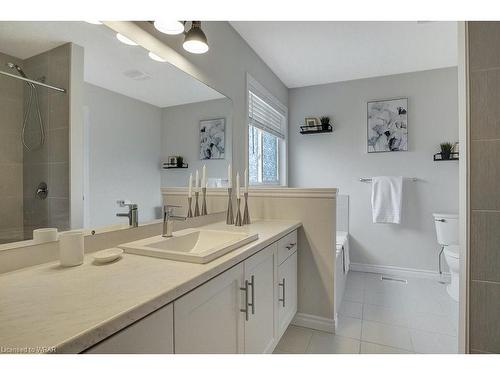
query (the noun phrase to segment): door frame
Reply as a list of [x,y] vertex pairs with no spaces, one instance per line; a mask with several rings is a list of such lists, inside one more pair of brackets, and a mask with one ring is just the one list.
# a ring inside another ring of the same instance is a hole
[[470,133],[469,72],[468,61],[469,53],[467,21],[457,21],[457,29],[458,81],[458,109],[460,156],[459,165],[459,223],[460,263],[459,286],[459,316],[458,339],[458,353],[469,353],[469,276],[470,244],[470,212],[469,208],[470,186],[470,178],[469,174],[470,170],[469,156],[470,142]]

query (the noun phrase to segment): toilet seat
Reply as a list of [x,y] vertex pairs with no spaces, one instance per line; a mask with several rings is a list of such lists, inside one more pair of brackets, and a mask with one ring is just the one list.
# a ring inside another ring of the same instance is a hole
[[454,258],[459,259],[459,246],[457,245],[446,245],[448,246],[444,246],[444,254],[447,256]]

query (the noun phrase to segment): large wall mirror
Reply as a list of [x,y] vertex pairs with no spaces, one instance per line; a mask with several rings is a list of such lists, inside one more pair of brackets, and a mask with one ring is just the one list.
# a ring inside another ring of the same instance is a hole
[[[33,229],[45,227],[56,227],[60,230],[100,227],[115,224],[127,224],[126,218],[115,216],[124,209],[118,206],[117,200],[126,200],[139,205],[139,222],[145,223],[160,218],[162,202],[160,187],[186,186],[190,174],[206,165],[210,186],[222,185],[227,165],[232,160],[232,103],[230,99],[137,45],[131,45],[126,38],[118,39],[116,33],[106,26],[80,22],[0,22],[0,244],[31,239]],[[164,168],[162,163],[179,163],[182,168]]]

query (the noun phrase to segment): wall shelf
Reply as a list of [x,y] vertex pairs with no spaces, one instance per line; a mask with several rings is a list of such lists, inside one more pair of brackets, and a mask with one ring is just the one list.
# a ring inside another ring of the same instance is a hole
[[176,164],[163,163],[162,165],[162,169],[183,169],[188,168],[188,164],[184,162],[182,166],[179,166]]
[[311,125],[313,126],[307,125],[301,125],[300,128],[300,134],[312,134],[329,133],[333,132],[333,126],[330,124],[328,124],[328,128],[326,129],[323,128],[323,125]]
[[442,159],[442,155],[440,152],[433,155],[433,160],[436,161],[458,161],[459,159],[459,153],[457,152],[452,152],[449,159]]

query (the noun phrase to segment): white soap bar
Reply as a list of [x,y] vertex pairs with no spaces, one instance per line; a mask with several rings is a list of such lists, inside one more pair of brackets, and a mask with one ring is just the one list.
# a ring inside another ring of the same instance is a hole
[[59,244],[60,264],[64,267],[68,267],[80,265],[83,263],[84,255],[84,239],[82,231],[71,231],[67,232],[64,232],[59,235]]
[[58,235],[58,229],[56,228],[41,228],[33,230],[33,240],[35,244],[39,244],[49,242],[57,241]]

